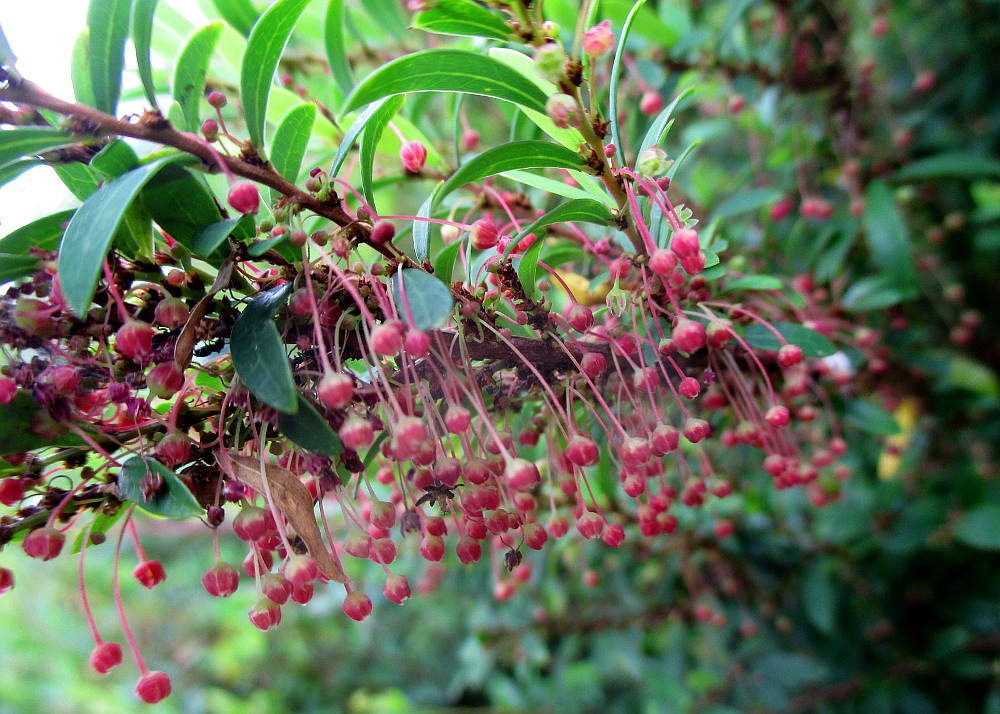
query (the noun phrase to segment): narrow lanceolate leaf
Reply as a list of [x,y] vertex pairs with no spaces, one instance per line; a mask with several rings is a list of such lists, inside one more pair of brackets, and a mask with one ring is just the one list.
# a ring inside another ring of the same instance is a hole
[[251,142],[259,150],[263,149],[266,111],[270,93],[278,63],[296,23],[310,0],[278,0],[259,18],[251,31],[241,67],[240,88],[244,116]]
[[507,254],[515,247],[519,240],[543,227],[557,223],[576,222],[585,222],[604,226],[609,225],[614,221],[614,217],[605,205],[592,199],[575,199],[560,205],[546,213],[521,231],[516,240],[511,241]]
[[[827,357],[836,353],[836,347],[825,337],[816,331],[799,324],[778,322],[771,324],[787,343],[796,345],[802,349],[803,355],[810,357]],[[748,344],[757,349],[776,351],[781,348],[782,342],[774,333],[762,324],[755,322],[746,328],[745,337]]]
[[578,153],[559,145],[541,141],[522,141],[491,148],[466,163],[448,179],[436,194],[438,202],[450,193],[464,185],[477,182],[485,178],[508,171],[529,168],[548,168],[579,169],[584,167],[586,162]]
[[758,210],[776,203],[784,196],[784,192],[771,188],[760,188],[742,192],[731,197],[720,203],[712,215],[713,220],[727,218]]
[[56,249],[65,227],[75,213],[75,209],[70,209],[40,218],[17,229],[0,239],[0,252],[11,255],[20,255],[27,256],[32,246],[47,251]]
[[163,167],[185,159],[178,155],[163,158],[134,170],[106,184],[90,196],[77,211],[70,222],[60,246],[58,275],[63,293],[69,307],[76,315],[83,315],[90,307],[102,266],[113,238],[124,220],[126,213],[140,191]]
[[866,192],[863,219],[866,240],[873,261],[879,266],[880,272],[893,286],[907,297],[912,297],[916,291],[916,271],[907,233],[907,228],[897,208],[891,189],[884,181],[878,180],[871,183]]
[[669,132],[671,122],[671,118],[678,105],[696,89],[692,87],[680,93],[657,117],[650,126],[645,135],[641,143],[637,156],[650,147],[661,145]]
[[204,91],[209,64],[224,27],[223,23],[214,23],[196,30],[187,41],[176,61],[172,89],[174,98],[180,106],[183,113],[185,127],[188,131],[197,132],[201,124],[199,108]]
[[225,22],[245,36],[249,35],[259,16],[251,0],[211,0]]
[[294,415],[279,411],[278,424],[279,431],[298,445],[315,453],[331,457],[340,454],[343,450],[340,440],[326,420],[304,396],[298,394],[298,409]]
[[609,94],[609,116],[616,157],[619,166],[625,166],[624,150],[619,119],[618,88],[624,51],[629,34],[641,8],[647,0],[637,0],[628,15],[624,24],[615,54],[611,72]]
[[237,232],[237,227],[241,222],[251,229],[248,234],[252,236],[253,217],[248,214],[243,216],[228,219],[211,224],[198,231],[192,238],[190,247],[197,255],[207,258],[223,245],[228,237]]
[[529,298],[534,299],[539,292],[536,285],[538,264],[540,255],[544,242],[541,238],[538,238],[521,258],[520,263],[517,268],[518,276],[525,293]]
[[114,115],[121,92],[122,74],[124,67],[124,50],[130,27],[132,0],[91,0],[88,10],[87,25],[89,32],[89,66],[96,109]]
[[430,222],[425,220],[418,220],[422,218],[426,219],[430,217],[438,192],[442,184],[439,184],[432,193],[419,208],[413,226],[413,238],[414,254],[417,261],[421,263],[429,259]]
[[432,33],[464,36],[481,37],[506,41],[512,34],[510,27],[503,18],[471,0],[437,0],[430,9],[419,12],[414,16],[412,27]]
[[158,0],[134,0],[134,5],[132,10],[131,35],[136,54],[137,66],[145,95],[152,107],[156,107],[155,84],[150,59],[151,42],[155,10]]
[[382,99],[370,105],[358,115],[346,132],[339,146],[332,163],[329,175],[336,176],[347,157],[351,148],[364,129],[367,124],[378,111],[386,99]]
[[[398,311],[408,323],[420,330],[426,330],[442,326],[448,319],[453,306],[453,300],[450,289],[441,280],[418,269],[406,269],[397,274],[392,281],[392,288]],[[405,293],[405,300],[400,288],[400,277]]]
[[71,78],[75,97],[77,102],[89,106],[96,106],[97,102],[91,79],[90,56],[90,31],[85,28],[78,36],[74,43],[71,54]]
[[0,131],[0,167],[23,157],[37,155],[75,142],[68,133],[54,129],[35,127],[18,127]]
[[892,178],[897,181],[913,181],[949,178],[963,179],[1000,178],[1000,160],[976,154],[956,152],[949,152],[921,159],[905,166],[895,173]]
[[201,177],[179,166],[167,166],[150,181],[142,191],[143,203],[156,223],[169,235],[179,243],[190,249],[194,238],[200,231],[220,221],[222,217],[220,210],[212,194]]
[[780,290],[783,286],[781,280],[773,276],[765,275],[753,275],[740,278],[728,283],[718,294],[741,290],[745,291],[752,290]]
[[265,463],[262,468],[260,460],[228,452],[226,456],[232,467],[235,476],[241,481],[249,485],[260,495],[269,493],[276,507],[280,510],[307,547],[309,553],[316,561],[321,572],[335,582],[347,582],[346,576],[325,546],[313,509],[313,501],[308,489],[291,471],[279,466]]
[[286,283],[259,296],[251,302],[236,320],[231,334],[230,349],[234,366],[240,378],[250,391],[263,402],[283,412],[297,413],[298,401],[291,369],[280,335],[272,319],[279,306],[285,302],[293,283]]
[[116,178],[139,166],[139,160],[134,150],[124,141],[120,139],[115,139],[110,142],[92,158],[89,165],[93,169],[101,173],[107,178]]
[[463,242],[457,241],[445,246],[436,253],[433,263],[434,272],[436,277],[446,283],[450,283],[454,269],[455,262],[459,252],[463,246]]
[[375,210],[374,192],[372,186],[374,161],[377,146],[386,127],[402,106],[404,100],[404,96],[393,96],[383,103],[379,109],[366,124],[361,140],[360,151],[360,170],[363,195],[370,206]]
[[[178,475],[155,459],[138,457],[133,457],[122,464],[117,479],[118,493],[120,500],[133,502],[138,508],[151,514],[173,519],[185,519],[195,517],[205,511]],[[147,499],[142,483],[151,477],[159,477],[162,483],[161,488]]]
[[[295,107],[287,113],[278,126],[271,141],[271,163],[275,170],[286,179],[293,183],[297,180],[317,116],[316,104],[306,103]],[[276,194],[272,189],[271,193],[274,198]]]
[[344,0],[329,0],[324,21],[324,42],[329,66],[334,79],[341,93],[346,97],[354,87],[354,82],[348,58],[344,37]]
[[344,112],[349,112],[384,97],[411,92],[458,92],[487,96],[511,102],[544,113],[547,98],[543,91],[528,79],[502,62],[480,54],[457,50],[428,50],[410,54],[389,62],[373,72],[360,83],[345,103]]

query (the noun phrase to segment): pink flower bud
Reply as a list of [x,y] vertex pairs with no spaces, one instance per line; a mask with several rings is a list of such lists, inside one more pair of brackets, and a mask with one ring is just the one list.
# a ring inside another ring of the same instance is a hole
[[136,686],[135,691],[136,695],[146,703],[158,703],[167,697],[171,692],[171,683],[167,673],[157,671],[153,671],[145,674],[141,677]]
[[182,387],[184,383],[184,375],[174,362],[164,362],[152,368],[147,376],[147,386],[151,395],[165,399],[177,393]]
[[350,404],[354,395],[354,383],[352,378],[346,374],[330,372],[323,377],[317,388],[317,393],[320,400],[326,407],[333,409],[343,408]]
[[366,419],[360,416],[352,415],[342,425],[338,434],[345,447],[354,451],[358,451],[371,446],[374,442],[374,431],[370,422]]
[[584,53],[591,57],[599,57],[610,52],[614,45],[615,41],[615,37],[609,20],[604,20],[588,30],[584,33],[582,41],[582,46]]
[[53,527],[42,527],[32,531],[23,539],[22,546],[26,554],[30,557],[46,561],[56,558],[60,554],[65,542],[65,535]]
[[465,432],[469,427],[471,423],[471,415],[468,409],[456,405],[449,407],[445,415],[445,423],[449,431],[454,434],[459,434]]
[[572,304],[567,311],[566,317],[571,327],[578,332],[582,333],[586,333],[593,327],[594,321],[594,317],[592,311],[588,307],[578,304]]
[[671,341],[676,348],[687,353],[693,353],[705,346],[707,337],[705,327],[702,323],[682,317],[677,323],[674,328],[671,335]]
[[591,379],[595,379],[602,375],[607,369],[607,361],[603,355],[598,353],[591,352],[584,355],[580,362],[581,371]]
[[21,478],[14,476],[0,479],[0,503],[9,507],[15,506],[25,497],[25,481]]
[[220,109],[226,106],[228,102],[226,95],[219,91],[211,91],[207,98],[208,103],[215,109]]
[[243,214],[255,214],[259,211],[260,203],[260,197],[258,189],[256,185],[248,181],[241,181],[232,185],[228,193],[227,199],[230,206],[235,210]]
[[201,581],[205,589],[211,596],[225,598],[236,592],[239,584],[239,572],[235,567],[227,563],[219,562],[203,574]]
[[115,349],[121,354],[135,362],[142,363],[152,354],[152,341],[154,334],[153,328],[146,323],[130,318],[117,332],[115,338]]
[[8,377],[4,377],[0,376],[0,406],[5,406],[13,402],[17,393],[17,383],[12,379]]
[[563,94],[557,94],[552,96],[547,100],[546,107],[546,114],[558,128],[580,127],[582,123],[582,117],[575,101],[569,95]]
[[780,349],[778,353],[778,361],[781,366],[785,368],[789,368],[801,362],[803,355],[801,348],[796,345],[790,344],[785,344]]
[[403,339],[398,326],[391,323],[384,323],[376,326],[372,329],[369,344],[371,349],[375,354],[388,357],[397,356],[402,349],[403,345]]
[[661,95],[657,92],[650,90],[643,93],[640,102],[640,111],[645,115],[650,116],[658,114],[663,108],[663,100]]
[[346,615],[356,621],[362,621],[368,617],[372,611],[372,604],[370,598],[364,593],[358,590],[354,590],[347,595],[343,606],[343,610]]
[[395,228],[393,224],[387,221],[379,221],[373,226],[370,236],[371,244],[378,245],[383,245],[392,241],[395,235]]
[[600,454],[597,445],[589,436],[579,434],[572,437],[567,445],[565,452],[566,459],[571,463],[582,467],[591,466],[599,462]]
[[183,326],[186,322],[189,315],[189,311],[186,305],[182,300],[172,297],[166,297],[157,304],[154,315],[156,323],[168,329],[175,329]]
[[123,659],[123,654],[121,646],[117,643],[111,642],[101,642],[94,647],[89,656],[89,663],[94,670],[101,674],[105,674],[112,669],[122,663]]
[[521,458],[515,458],[508,461],[504,472],[504,476],[507,483],[514,491],[528,491],[535,487],[540,481],[540,475],[538,469],[533,463]]
[[661,276],[665,276],[672,272],[677,266],[677,258],[673,252],[663,249],[658,249],[650,256],[649,265],[650,270],[655,274]]
[[138,564],[133,571],[133,576],[146,588],[151,589],[166,579],[165,571],[162,565],[159,561],[150,561],[146,560]]
[[476,249],[485,250],[497,246],[499,239],[499,229],[492,219],[485,218],[477,220],[473,223],[471,232],[472,244]]
[[5,568],[0,568],[0,596],[8,592],[14,588],[15,581],[13,572],[9,569]]
[[681,229],[674,234],[670,243],[670,249],[678,258],[683,259],[697,254],[700,249],[699,237],[696,231],[689,229]]
[[384,596],[393,603],[400,605],[411,597],[411,593],[410,586],[407,579],[404,575],[392,574],[387,577],[383,592]]
[[427,156],[427,149],[420,141],[409,141],[404,143],[399,153],[400,158],[405,169],[413,173],[417,173],[422,169],[426,162]]
[[602,517],[596,513],[588,511],[579,517],[576,523],[577,529],[584,538],[591,539],[600,536],[604,528],[604,521]]

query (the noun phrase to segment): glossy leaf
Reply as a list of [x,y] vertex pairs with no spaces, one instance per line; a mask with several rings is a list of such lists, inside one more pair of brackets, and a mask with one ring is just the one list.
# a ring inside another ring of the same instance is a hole
[[252,236],[253,216],[246,215],[219,221],[201,229],[191,239],[191,249],[200,256],[207,258],[213,254],[218,248],[225,244],[227,238],[237,232],[237,228],[241,223],[248,224],[248,234]]
[[609,107],[608,114],[612,136],[612,140],[615,146],[615,154],[618,166],[625,166],[624,146],[619,121],[618,87],[622,66],[623,56],[629,34],[641,8],[647,0],[636,0],[626,19],[621,32],[614,57],[610,78],[609,95]]
[[[801,347],[804,357],[827,357],[836,353],[836,347],[825,337],[814,330],[795,323],[776,322],[771,325],[780,333],[787,343]],[[747,327],[745,333],[745,340],[756,349],[778,351],[783,343],[763,324],[755,322]]]
[[90,167],[110,178],[116,178],[139,166],[139,159],[132,147],[121,139],[113,139],[90,160]]
[[356,117],[354,121],[345,133],[336,153],[329,172],[329,176],[337,176],[354,143],[361,134],[367,124],[378,111],[387,99],[383,99],[370,105]]
[[[564,203],[549,211],[521,230],[517,237],[519,239],[548,225],[567,222],[585,222],[605,226],[613,223],[614,219],[611,213],[605,205],[591,199],[577,199]],[[508,253],[516,246],[517,240],[513,240],[508,248]]]
[[[413,238],[414,254],[417,261],[421,263],[429,259],[430,222],[425,220],[415,220],[413,223]],[[425,219],[430,217],[437,195],[441,185],[439,184],[432,193],[419,208],[415,217]]]
[[296,413],[290,414],[283,412],[279,412],[278,423],[278,430],[299,446],[312,452],[326,456],[336,456],[342,452],[343,448],[339,439],[327,421],[306,398],[297,394],[298,406]]
[[74,215],[61,242],[58,274],[64,296],[70,309],[77,315],[83,315],[90,307],[104,260],[114,236],[121,225],[129,208],[142,188],[165,166],[183,160],[183,156],[169,156],[138,168],[104,185],[89,197]]
[[979,506],[967,512],[956,526],[953,533],[956,539],[965,544],[977,548],[991,550],[1000,550],[1000,504],[988,503]]
[[712,214],[712,220],[722,220],[746,213],[759,210],[775,203],[784,197],[784,193],[780,190],[769,188],[761,188],[748,190],[734,195],[720,203]]
[[345,102],[344,112],[352,111],[384,97],[411,92],[458,92],[487,96],[511,102],[544,113],[547,97],[537,86],[521,74],[495,59],[475,53],[457,50],[428,50],[410,54],[396,59],[375,70],[359,84]]
[[950,152],[925,158],[908,164],[896,172],[892,178],[897,181],[916,181],[949,178],[963,179],[1000,178],[1000,160],[972,153]]
[[97,191],[100,185],[97,174],[87,165],[76,163],[52,165],[53,169],[62,182],[77,199],[83,201]]
[[130,28],[132,0],[90,0],[87,17],[90,79],[96,108],[108,114],[115,115],[121,92],[122,76],[124,68],[124,49]]
[[[521,170],[504,171],[503,176],[518,182],[538,189],[544,192],[572,199],[594,200],[596,198],[591,193],[582,188],[568,185],[564,182]],[[602,201],[608,209],[615,208],[614,200],[609,196],[604,196]]]
[[89,29],[84,29],[75,40],[71,55],[71,78],[75,97],[77,102],[89,106],[96,106],[97,102],[91,78],[90,57],[90,34]]
[[781,280],[775,277],[766,275],[751,275],[731,281],[720,292],[720,294],[741,290],[780,290],[783,286]]
[[56,250],[66,224],[72,217],[76,209],[69,209],[37,219],[17,229],[0,239],[0,253],[28,256],[30,248],[34,247],[44,250]]
[[863,278],[852,285],[845,293],[842,300],[842,306],[847,310],[853,312],[861,312],[884,309],[902,302],[905,298],[904,294],[898,289],[893,287],[891,279],[881,275]]
[[131,21],[131,37],[135,49],[138,71],[146,97],[151,107],[157,107],[155,84],[150,58],[151,43],[155,12],[158,0],[134,0]]
[[559,145],[541,141],[522,141],[490,148],[478,156],[468,161],[450,177],[446,181],[437,193],[437,202],[458,188],[507,171],[531,168],[550,168],[579,169],[585,167],[585,162],[578,153]]
[[354,82],[348,58],[344,37],[344,27],[345,13],[344,0],[329,0],[324,22],[324,41],[328,63],[335,82],[341,93],[346,97],[354,87]]
[[419,12],[414,16],[412,26],[430,33],[487,38],[506,41],[513,33],[505,20],[497,14],[470,0],[439,0],[430,4],[428,9]]
[[180,166],[168,166],[159,172],[145,187],[142,192],[143,203],[150,213],[154,221],[175,240],[189,249],[193,249],[193,240],[199,232],[217,223],[223,218],[216,201],[201,177]]
[[[287,113],[278,126],[271,141],[271,163],[275,170],[290,182],[295,183],[301,170],[302,164],[315,124],[317,113],[316,104],[306,103],[297,106]],[[272,199],[278,195],[275,191],[271,190]]]
[[898,210],[890,188],[884,181],[876,180],[871,183],[866,192],[863,219],[866,240],[872,259],[879,267],[881,273],[889,283],[906,297],[911,297],[916,292],[916,271],[907,233],[907,228]]
[[269,97],[278,63],[296,23],[310,0],[278,0],[261,15],[251,31],[243,58],[240,76],[240,95],[242,100],[244,117],[251,142],[259,151],[264,147],[264,127]]
[[204,92],[208,68],[224,26],[222,23],[214,23],[198,29],[187,41],[176,60],[172,86],[173,98],[180,106],[183,114],[185,128],[192,132],[198,132],[201,124],[201,102]]
[[22,390],[18,392],[14,400],[0,409],[0,433],[3,437],[0,441],[0,455],[15,454],[56,446],[74,446],[82,444],[81,438],[67,432],[52,441],[47,440],[32,432],[32,422],[42,411],[37,402],[27,393]]
[[37,127],[18,127],[16,128],[0,130],[0,166],[27,156],[37,155],[75,142],[70,135],[60,130]]
[[389,98],[379,108],[366,124],[361,138],[360,151],[360,170],[363,195],[368,203],[376,213],[374,195],[372,186],[374,162],[376,149],[384,131],[404,102],[404,96],[394,96]]
[[[151,458],[133,457],[123,463],[117,478],[118,493],[121,500],[133,502],[138,508],[151,514],[172,519],[183,519],[192,518],[204,513],[204,509],[178,475],[157,460]],[[142,484],[150,473],[162,478],[162,488],[147,500],[143,492]]]
[[890,436],[900,433],[901,429],[894,416],[880,405],[872,401],[861,399],[855,399],[848,404],[844,418],[845,422],[859,429],[878,436]]
[[[425,330],[442,326],[448,319],[454,304],[450,289],[441,280],[418,269],[406,269],[394,276],[392,282],[393,293],[399,313],[413,326],[420,330]],[[400,276],[405,290],[405,303],[400,288]]]
[[245,36],[248,36],[256,23],[259,15],[251,0],[211,0],[225,22]]
[[539,293],[536,279],[540,254],[545,240],[539,237],[534,242],[521,258],[517,270],[519,279],[527,297],[531,299],[535,299]]
[[438,251],[433,261],[433,265],[435,276],[446,283],[450,283],[451,281],[455,263],[457,257],[464,244],[460,241],[445,245],[442,249]]
[[28,276],[38,271],[42,266],[42,261],[38,258],[28,255],[21,255],[6,253],[0,249],[0,284],[20,278]]
[[240,378],[253,395],[265,403],[283,412],[296,413],[298,408],[298,398],[289,361],[279,333],[272,319],[277,310],[287,298],[293,284],[289,282],[260,295],[247,306],[234,323],[230,343],[230,350],[234,366]]

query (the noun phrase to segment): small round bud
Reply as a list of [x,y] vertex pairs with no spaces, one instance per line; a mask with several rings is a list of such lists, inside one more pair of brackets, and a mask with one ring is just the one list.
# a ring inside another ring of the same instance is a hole
[[171,692],[171,683],[167,673],[156,671],[152,671],[145,674],[141,677],[136,686],[135,691],[136,695],[145,702],[151,704],[160,702],[168,696]]
[[220,109],[226,106],[228,102],[226,95],[219,91],[211,91],[207,98],[208,103],[215,109]]

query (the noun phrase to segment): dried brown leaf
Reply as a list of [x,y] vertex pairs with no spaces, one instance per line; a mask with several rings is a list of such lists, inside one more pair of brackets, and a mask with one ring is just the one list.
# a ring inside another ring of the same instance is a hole
[[217,293],[228,285],[232,276],[234,264],[231,256],[223,262],[209,291],[195,306],[190,313],[188,319],[176,341],[174,351],[174,361],[181,370],[185,369],[191,364],[196,338],[197,327],[206,314],[209,306]]
[[[312,499],[306,486],[289,470],[273,464],[264,464],[268,488],[275,503],[306,545],[310,555],[316,560],[320,570],[327,578],[344,584],[348,579],[338,564],[334,561],[326,547],[314,513]],[[259,460],[227,452],[236,477],[253,488],[259,493],[264,493],[264,478]]]

